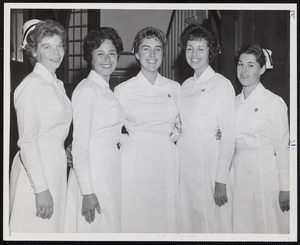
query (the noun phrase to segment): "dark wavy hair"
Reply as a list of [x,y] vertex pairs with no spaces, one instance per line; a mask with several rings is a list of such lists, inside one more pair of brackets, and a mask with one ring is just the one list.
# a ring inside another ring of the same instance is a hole
[[155,38],[159,40],[162,43],[163,53],[165,53],[165,50],[167,42],[166,36],[163,31],[153,27],[147,27],[145,28],[144,28],[137,33],[134,40],[132,48],[132,51],[135,55],[138,51],[139,45],[141,44],[144,38],[150,39],[151,38]]
[[63,45],[65,51],[66,49],[66,32],[63,26],[59,23],[55,21],[49,19],[45,19],[47,20],[40,21],[35,27],[32,31],[30,31],[26,39],[27,43],[24,48],[25,48],[26,54],[29,55],[32,64],[34,65],[37,61],[36,57],[33,56],[34,53],[36,53],[38,45],[44,37],[54,37],[52,36],[57,35],[61,38]]
[[255,56],[256,57],[256,61],[259,63],[260,67],[264,67],[262,66],[266,65],[266,59],[263,51],[259,44],[253,44],[251,45],[245,45],[241,47],[238,49],[234,58],[234,60],[237,66],[241,54],[251,54]]
[[84,59],[90,66],[92,59],[92,54],[93,50],[98,49],[104,41],[105,39],[110,40],[111,40],[117,51],[117,54],[120,55],[120,54],[123,50],[123,43],[120,37],[115,29],[108,27],[102,27],[98,30],[91,30],[85,38],[83,45],[83,51]]
[[214,59],[214,58],[218,56],[220,52],[220,49],[216,35],[214,33],[203,26],[199,24],[192,24],[188,26],[184,29],[184,30],[180,36],[180,42],[178,46],[186,50],[187,42],[190,41],[205,39],[208,43],[209,53],[209,62],[211,63]]

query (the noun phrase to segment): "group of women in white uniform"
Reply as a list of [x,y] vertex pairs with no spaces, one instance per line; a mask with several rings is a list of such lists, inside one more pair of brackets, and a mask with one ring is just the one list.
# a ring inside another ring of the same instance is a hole
[[[263,87],[259,80],[266,68],[266,51],[255,45],[241,48],[237,54],[237,75],[243,87],[241,94],[236,97],[230,81],[213,70],[210,64],[219,53],[219,46],[214,34],[200,25],[190,25],[182,32],[180,45],[184,50],[187,63],[194,69],[194,76],[186,80],[182,85],[160,75],[159,71],[164,55],[167,41],[164,32],[152,27],[147,27],[138,32],[134,40],[133,52],[141,70],[137,75],[117,86],[113,93],[109,88],[109,79],[117,64],[119,56],[123,49],[122,40],[113,28],[103,27],[88,34],[84,42],[84,59],[91,69],[88,77],[80,82],[73,93],[71,103],[67,98],[61,81],[56,78],[55,72],[64,57],[66,36],[64,29],[59,23],[49,20],[32,20],[25,23],[23,47],[31,56],[35,66],[33,72],[26,77],[17,88],[14,95],[14,102],[17,113],[20,150],[15,157],[11,171],[10,186],[10,232],[70,232],[181,233],[289,233],[289,186],[289,134],[286,106],[282,99]],[[73,164],[67,181],[67,162],[64,145],[72,118],[74,126],[72,149]],[[128,134],[121,134],[123,124]]]

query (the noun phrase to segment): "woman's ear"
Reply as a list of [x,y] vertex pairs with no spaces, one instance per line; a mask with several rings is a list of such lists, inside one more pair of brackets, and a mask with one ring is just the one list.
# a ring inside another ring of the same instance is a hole
[[139,56],[137,52],[135,55],[136,59],[140,60],[139,59]]

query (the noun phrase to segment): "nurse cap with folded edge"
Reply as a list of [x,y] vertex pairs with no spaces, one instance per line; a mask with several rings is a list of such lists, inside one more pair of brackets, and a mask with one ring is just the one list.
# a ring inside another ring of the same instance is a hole
[[31,31],[35,29],[36,25],[42,20],[35,19],[31,19],[33,20],[30,20],[24,23],[23,27],[23,31],[21,47],[22,47],[24,50],[27,43],[27,39],[26,41],[28,35]]
[[273,69],[273,64],[271,56],[272,55],[272,51],[268,49],[264,49],[264,48],[262,49],[265,56],[266,62],[266,69]]

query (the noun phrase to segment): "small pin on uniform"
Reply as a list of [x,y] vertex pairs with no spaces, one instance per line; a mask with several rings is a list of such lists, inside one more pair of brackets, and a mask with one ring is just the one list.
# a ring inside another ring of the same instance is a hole
[[169,99],[171,96],[171,94],[168,94]]
[[258,108],[255,108],[255,112],[259,111],[258,110]]

